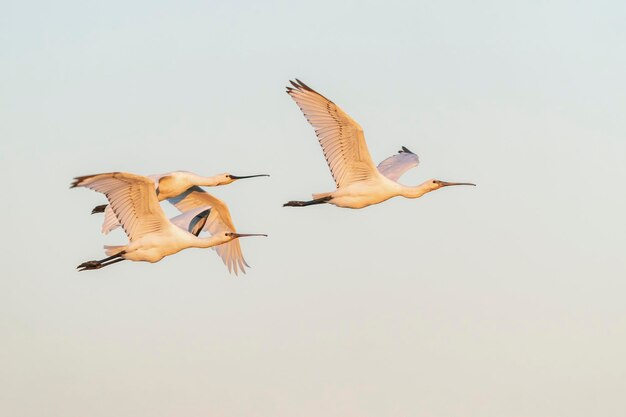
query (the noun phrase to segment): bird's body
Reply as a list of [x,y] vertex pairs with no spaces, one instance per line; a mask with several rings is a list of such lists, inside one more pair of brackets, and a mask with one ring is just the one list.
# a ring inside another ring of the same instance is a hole
[[401,185],[382,176],[378,176],[373,178],[353,183],[329,193],[320,193],[312,195],[314,199],[330,197],[327,202],[339,207],[358,209],[383,202],[391,198],[402,194],[403,190]]
[[403,146],[398,154],[391,156],[375,166],[368,150],[363,131],[360,125],[334,103],[300,81],[292,82],[293,87],[287,87],[287,92],[296,102],[315,131],[338,189],[332,192],[313,194],[313,201],[290,201],[283,206],[304,206],[327,203],[340,207],[357,209],[380,203],[396,196],[402,196],[408,198],[417,198],[429,192],[445,186],[456,185],[475,185],[468,183],[453,183],[431,179],[417,186],[406,186],[397,182],[401,175],[419,164],[418,156]]
[[[112,246],[104,246],[108,258],[98,261],[88,261],[79,266],[80,270],[100,268],[124,259],[149,262],[153,263],[187,248],[206,248],[228,243],[240,237],[251,236],[228,231],[222,231],[204,239],[168,220],[159,204],[152,179],[146,177],[128,173],[115,172],[75,178],[72,187],[86,187],[105,194],[112,210],[129,238],[128,245]],[[188,224],[193,224],[195,218],[200,219],[203,227],[213,208],[206,206]]]
[[[426,193],[441,187],[437,182],[442,182],[435,180],[430,180],[420,185],[413,187],[402,185],[383,176],[380,177],[364,180],[339,188],[335,191],[331,192],[313,194],[313,201],[317,201],[334,205],[339,207],[357,209],[380,203],[397,196],[402,196],[406,198],[416,198],[420,197]],[[285,204],[289,206],[298,206],[296,201]]]
[[206,238],[200,238],[171,223],[165,224],[163,228],[155,232],[145,235],[138,239],[130,241],[128,245],[114,246],[105,246],[105,252],[107,256],[123,253],[121,256],[125,259],[135,261],[143,261],[153,263],[160,261],[165,257],[179,252],[188,248],[207,248],[222,244],[231,240],[222,235],[217,235]]
[[[153,182],[158,200],[161,201],[175,197],[183,193],[192,187],[197,186],[217,186],[226,185],[240,179],[250,178],[269,175],[265,174],[246,176],[236,176],[226,173],[208,177],[201,176],[191,172],[185,171],[174,171],[169,173],[150,175],[148,176]],[[111,208],[106,205],[100,205],[93,209],[91,214],[104,211],[104,218],[102,228],[102,233],[107,234],[111,231],[119,227],[119,223]]]

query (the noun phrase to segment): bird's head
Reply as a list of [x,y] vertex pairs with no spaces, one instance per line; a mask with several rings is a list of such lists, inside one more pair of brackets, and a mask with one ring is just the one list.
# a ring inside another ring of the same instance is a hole
[[263,174],[244,176],[238,176],[227,173],[224,173],[217,175],[217,181],[218,181],[217,185],[226,185],[238,180],[243,179],[258,177],[265,176],[270,176],[267,174]]
[[448,182],[435,179],[430,179],[424,183],[429,191],[433,191],[442,188],[442,187],[460,185],[467,185],[474,186],[477,184],[462,182]]

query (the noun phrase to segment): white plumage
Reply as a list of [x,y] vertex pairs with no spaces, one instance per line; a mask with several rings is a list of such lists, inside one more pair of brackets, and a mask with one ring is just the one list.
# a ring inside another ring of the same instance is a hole
[[[157,193],[158,201],[162,201],[179,195],[194,186],[207,186],[211,187],[218,186],[227,185],[241,179],[251,178],[270,175],[263,174],[244,176],[237,176],[226,173],[218,174],[214,176],[206,177],[187,171],[175,171],[167,173],[151,175],[147,177],[152,179]],[[115,215],[109,206],[102,205],[95,208],[91,213],[96,213],[104,210],[104,218],[102,228],[102,233],[106,234],[115,229],[120,225]]]
[[[116,172],[75,178],[71,187],[85,187],[105,194],[112,210],[122,226],[130,241],[127,245],[113,246],[104,246],[108,258],[97,261],[89,261],[79,265],[78,270],[97,269],[125,259],[136,261],[157,262],[164,257],[192,247],[201,248],[211,247],[229,242],[240,237],[254,236],[259,234],[239,234],[232,231],[223,231],[206,238],[201,238],[180,227],[168,220],[159,204],[152,179],[143,176],[127,173]],[[205,212],[210,207],[203,207]]]
[[418,165],[418,157],[405,147],[396,155],[389,157],[376,167],[369,153],[361,126],[333,102],[309,87],[301,81],[291,81],[292,87],[287,87],[287,92],[297,104],[314,129],[337,187],[333,192],[313,194],[313,201],[290,201],[283,206],[304,206],[327,203],[346,208],[360,208],[379,203],[396,196],[402,196],[408,198],[417,198],[428,192],[447,186],[456,185],[476,185],[469,183],[454,183],[431,179],[416,187],[404,186],[396,181],[409,169]]

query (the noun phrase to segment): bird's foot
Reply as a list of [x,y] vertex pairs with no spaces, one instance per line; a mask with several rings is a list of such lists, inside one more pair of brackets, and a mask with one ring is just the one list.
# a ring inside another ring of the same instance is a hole
[[99,269],[103,266],[102,262],[95,260],[90,261],[84,262],[77,267],[77,268],[79,272],[81,271]]
[[315,199],[308,201],[290,201],[284,204],[283,203],[283,207],[287,206],[300,207],[327,203],[334,198],[331,194],[330,196],[323,197],[316,199]]
[[283,207],[292,206],[296,207],[299,206],[304,206],[306,202],[302,201],[290,201],[284,204],[283,203]]

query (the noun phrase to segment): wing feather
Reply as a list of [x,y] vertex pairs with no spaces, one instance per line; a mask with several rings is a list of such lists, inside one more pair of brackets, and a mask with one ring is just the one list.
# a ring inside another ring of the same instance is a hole
[[297,104],[314,129],[333,177],[338,188],[359,181],[366,180],[378,174],[369,153],[361,126],[333,102],[315,91],[296,78],[296,81],[289,81],[294,87],[287,87],[287,92]]
[[406,172],[410,169],[418,166],[419,162],[418,156],[403,146],[398,153],[387,158],[380,163],[377,168],[380,173],[391,180],[396,181]]
[[[203,211],[208,205],[212,209],[206,222],[203,229],[213,235],[225,232],[236,232],[236,230],[227,206],[223,201],[206,192],[201,188],[197,186],[193,186],[182,194],[168,200],[172,204],[179,210],[184,213],[190,212],[195,214],[189,216],[189,221],[197,214],[196,211]],[[249,267],[243,256],[240,244],[239,239],[235,239],[229,242],[213,247],[224,263],[228,268],[229,272],[234,272],[237,276],[239,271],[245,273],[245,267]]]
[[162,230],[170,224],[159,204],[154,188],[154,183],[150,178],[128,173],[115,172],[75,178],[72,187],[85,187],[105,194],[116,217],[131,241],[137,240],[145,235]]

